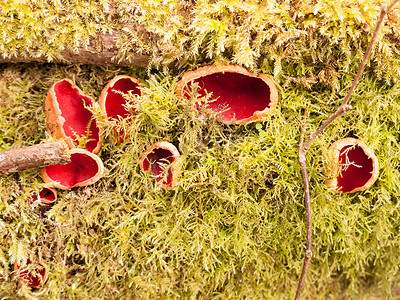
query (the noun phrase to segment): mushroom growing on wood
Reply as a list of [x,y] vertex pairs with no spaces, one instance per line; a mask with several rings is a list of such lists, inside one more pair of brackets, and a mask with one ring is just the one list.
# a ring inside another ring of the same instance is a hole
[[40,262],[35,263],[33,267],[31,265],[33,264],[29,259],[24,262],[20,263],[15,262],[14,266],[14,270],[22,282],[29,287],[37,288],[43,285],[47,279],[48,275],[48,269],[46,265]]
[[53,165],[45,167],[41,171],[41,175],[44,182],[49,183],[53,186],[60,189],[67,190],[76,187],[91,185],[100,179],[104,171],[104,167],[100,158],[96,155],[83,149],[75,148],[70,150],[71,158],[71,162],[64,165]]
[[153,176],[154,176],[158,184],[167,189],[172,189],[176,187],[179,176],[181,171],[182,163],[182,159],[178,151],[174,145],[168,142],[163,141],[155,144],[148,149],[144,154],[139,162],[141,170],[144,172],[149,172]]
[[102,141],[102,129],[97,123],[91,111],[87,107],[94,106],[94,100],[90,97],[86,95],[69,79],[64,79],[55,83],[50,89],[45,101],[45,108],[47,119],[47,126],[50,133],[53,137],[64,139],[70,148],[74,148],[78,144],[78,140],[87,136],[88,141],[85,146],[86,150],[94,153],[98,153],[100,149]]
[[199,68],[199,69],[185,73],[181,80],[177,83],[176,92],[179,97],[189,99],[196,88],[199,97],[205,97],[211,93],[207,106],[215,112],[218,112],[218,119],[227,124],[245,124],[253,122],[260,122],[265,120],[275,111],[278,101],[278,90],[272,78],[263,74],[257,75],[237,65],[232,65],[216,66],[212,65]]
[[335,142],[328,148],[328,166],[326,174],[331,178],[325,182],[333,191],[344,193],[351,193],[365,190],[372,186],[377,179],[379,174],[379,164],[377,158],[373,152],[363,141],[353,138],[345,138]]

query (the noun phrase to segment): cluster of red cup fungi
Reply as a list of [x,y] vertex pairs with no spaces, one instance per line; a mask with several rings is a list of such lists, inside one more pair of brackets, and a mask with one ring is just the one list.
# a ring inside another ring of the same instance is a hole
[[[75,187],[89,185],[97,181],[102,176],[103,170],[103,164],[100,158],[96,155],[100,150],[103,138],[102,133],[102,128],[99,126],[90,109],[94,107],[95,102],[92,98],[86,95],[70,79],[64,79],[53,84],[46,98],[45,105],[47,127],[50,134],[56,138],[63,139],[67,144],[70,149],[71,159],[70,163],[63,165],[53,165],[45,167],[41,170],[41,175],[44,182],[48,183],[57,188],[66,190]],[[79,144],[79,140],[86,137],[85,149],[76,148]]]
[[[208,97],[208,101],[195,105],[199,108],[202,104],[217,114],[217,119],[226,124],[237,124],[241,125],[253,122],[260,122],[265,120],[273,113],[276,108],[278,100],[278,91],[271,77],[262,74],[258,75],[251,73],[244,68],[236,65],[227,65],[223,66],[208,66],[200,68],[194,71],[187,72],[178,83],[176,89],[176,93],[179,98],[183,100],[188,100],[194,95],[199,98]],[[150,173],[155,179],[158,184],[167,189],[173,189],[177,184],[182,164],[182,159],[176,147],[170,143],[164,141],[157,143],[152,146],[145,152],[140,161],[140,167],[142,171]]]
[[[65,165],[48,166],[42,169],[41,174],[44,181],[56,188],[67,190],[73,188],[92,184],[101,178],[104,168],[101,159],[96,155],[99,151],[103,140],[102,129],[89,109],[95,105],[94,99],[84,94],[70,79],[64,79],[52,85],[45,102],[48,130],[53,137],[63,139],[70,147],[71,162]],[[257,75],[237,65],[214,66],[214,65],[187,72],[177,84],[176,93],[181,100],[188,100],[192,97],[208,100],[195,104],[197,108],[203,105],[217,114],[217,119],[226,124],[242,125],[266,120],[275,111],[278,101],[278,90],[272,78],[263,74]],[[334,192],[350,193],[367,189],[377,180],[379,170],[378,161],[372,150],[363,142],[350,137],[336,142],[328,149],[329,164],[327,169],[328,185]],[[139,163],[140,169],[155,178],[156,183],[166,189],[174,189],[177,185],[183,161],[175,145],[162,141],[151,146],[143,155]],[[114,77],[104,88],[98,101],[105,119],[116,121],[134,116],[135,109],[127,110],[127,93],[139,97],[143,94],[142,87],[137,79],[124,75]],[[33,271],[28,271],[16,262],[15,269],[21,278],[28,286],[37,287],[45,282],[48,272],[46,266],[40,262],[36,264]],[[45,203],[53,203],[57,197],[55,188],[46,188],[31,197],[31,201],[39,200]],[[85,149],[77,148],[82,137],[86,138]],[[116,130],[115,131],[124,140],[129,133]],[[24,263],[24,267],[32,263],[28,260]]]
[[[52,86],[46,99],[45,106],[47,117],[47,127],[52,136],[64,139],[70,148],[71,160],[70,164],[50,166],[43,168],[41,173],[44,181],[59,189],[65,189],[92,184],[102,176],[103,168],[101,161],[96,155],[100,149],[103,137],[101,128],[91,112],[90,108],[94,106],[94,99],[84,94],[70,79],[63,79]],[[186,73],[177,85],[176,92],[181,99],[187,99],[193,92],[194,86],[201,86],[197,91],[197,96],[211,95],[205,106],[218,113],[217,119],[227,124],[246,124],[252,122],[261,122],[274,112],[278,99],[278,92],[276,86],[270,77],[262,74],[256,75],[239,66],[233,65],[219,66],[210,66]],[[163,188],[170,189],[175,187],[180,173],[181,159],[178,151],[172,143],[160,142],[150,147],[145,153],[140,162],[142,171],[150,173]],[[142,87],[137,79],[124,75],[118,75],[105,86],[99,98],[99,104],[105,119],[117,121],[121,119],[132,117],[135,113],[134,109],[128,110],[126,93],[140,97],[142,93]],[[84,137],[88,142],[84,145],[85,149],[76,148]],[[115,130],[122,140],[127,137],[128,132],[119,132]]]

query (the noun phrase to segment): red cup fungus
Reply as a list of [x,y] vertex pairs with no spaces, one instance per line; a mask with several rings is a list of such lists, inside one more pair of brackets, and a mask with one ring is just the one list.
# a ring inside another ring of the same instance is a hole
[[55,83],[50,89],[45,101],[45,108],[47,119],[47,126],[50,133],[53,137],[64,139],[70,148],[74,148],[78,143],[78,139],[84,137],[88,138],[85,148],[89,151],[94,153],[98,153],[100,149],[102,141],[102,129],[97,123],[91,111],[87,107],[94,106],[94,100],[90,97],[86,95],[69,79],[64,79]]
[[175,146],[168,142],[163,141],[155,144],[148,149],[144,154],[140,160],[140,167],[143,172],[149,172],[153,176],[154,176],[158,184],[167,189],[172,189],[176,187],[179,176],[181,171],[182,163],[182,159],[178,151]]
[[22,282],[29,287],[37,288],[43,285],[47,279],[48,275],[48,269],[46,265],[40,262],[35,263],[33,267],[31,265],[33,264],[29,259],[22,263],[14,263],[14,270]]
[[186,72],[177,85],[176,90],[178,97],[188,100],[197,84],[197,92],[199,97],[205,97],[211,92],[210,102],[206,105],[215,112],[218,112],[218,119],[226,124],[245,124],[253,122],[260,122],[265,120],[275,111],[278,100],[278,90],[272,78],[263,74],[257,75],[238,65],[231,65],[217,66],[214,65],[202,67],[194,71]]
[[327,175],[330,179],[326,181],[327,185],[334,191],[344,193],[351,193],[365,190],[372,186],[377,179],[379,174],[379,164],[377,158],[373,152],[363,141],[353,138],[345,138],[335,142],[328,148],[328,162]]
[[125,106],[127,102],[127,99],[125,99],[123,94],[131,93],[134,95],[140,96],[142,87],[137,79],[126,75],[118,75],[111,80],[104,88],[101,93],[99,100],[100,107],[105,114],[106,118],[116,120],[121,117],[121,118],[125,118],[131,115]]
[[50,204],[54,202],[57,198],[57,193],[55,189],[53,188],[44,188],[38,193],[34,193],[29,199],[30,202],[33,202],[38,200],[43,203]]
[[90,185],[99,180],[103,174],[104,168],[102,161],[97,155],[83,149],[75,148],[70,150],[71,158],[71,162],[64,165],[52,165],[44,167],[41,171],[41,175],[44,182],[49,183],[53,186],[60,189],[67,190],[76,187],[80,187]]

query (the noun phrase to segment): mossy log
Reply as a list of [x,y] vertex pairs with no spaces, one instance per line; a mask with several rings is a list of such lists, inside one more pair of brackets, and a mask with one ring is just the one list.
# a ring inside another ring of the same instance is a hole
[[0,63],[18,63],[22,62],[27,63],[31,62],[46,63],[62,63],[91,64],[102,66],[132,66],[145,67],[148,63],[149,59],[148,55],[139,53],[131,55],[129,59],[119,60],[115,58],[118,53],[118,49],[116,43],[118,36],[118,32],[114,32],[110,33],[100,33],[90,39],[89,45],[81,45],[74,50],[70,49],[66,49],[60,52],[57,58],[49,57],[45,53],[39,56],[20,53],[14,56],[0,56]]
[[[0,16],[0,63],[11,62],[64,62],[84,64],[130,66],[183,66],[187,64],[202,64],[206,61],[221,62],[241,65],[254,71],[258,68],[263,68],[265,73],[273,74],[276,79],[284,78],[288,83],[293,82],[309,87],[319,82],[339,90],[339,77],[353,67],[352,62],[360,60],[368,43],[383,1],[354,1],[346,4],[334,1],[330,4],[315,0],[299,1],[287,1],[285,5],[268,1],[158,1],[152,2],[141,0],[136,1],[120,0],[84,1],[77,0],[48,2],[43,0],[33,1],[16,0],[12,2],[8,1],[1,5]],[[370,64],[378,78],[390,83],[395,81],[400,69],[400,57],[398,52],[400,19],[398,6],[388,14],[382,30],[385,34],[378,37],[377,46],[372,53]]]

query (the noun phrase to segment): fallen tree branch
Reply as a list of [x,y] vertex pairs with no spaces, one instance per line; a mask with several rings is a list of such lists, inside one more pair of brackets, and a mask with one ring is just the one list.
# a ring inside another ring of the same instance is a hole
[[31,168],[39,168],[50,165],[65,164],[70,162],[70,156],[68,152],[68,147],[64,141],[59,140],[57,141],[49,142],[22,148],[6,150],[0,152],[0,175],[3,175],[21,171]]
[[387,7],[381,7],[380,17],[377,24],[370,42],[365,53],[357,73],[349,90],[341,105],[339,107],[317,130],[309,135],[305,143],[304,142],[304,138],[307,126],[307,110],[304,111],[303,120],[300,135],[298,160],[300,167],[302,176],[304,192],[304,197],[306,213],[307,234],[306,237],[306,249],[304,261],[295,297],[296,300],[300,299],[301,294],[303,289],[307,272],[312,256],[312,226],[310,192],[308,174],[306,164],[306,155],[312,143],[318,136],[321,133],[335,120],[353,108],[348,103],[353,92],[359,81],[362,73],[366,65],[381,26],[387,13],[399,0],[395,0]]

